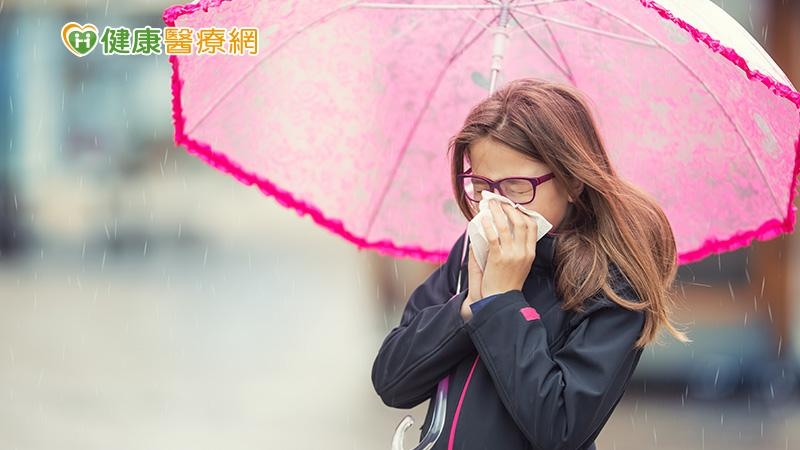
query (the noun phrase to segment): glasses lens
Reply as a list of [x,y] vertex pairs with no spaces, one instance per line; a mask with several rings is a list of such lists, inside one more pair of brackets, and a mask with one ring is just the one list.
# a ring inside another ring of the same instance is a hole
[[488,183],[478,178],[470,177],[464,177],[463,182],[464,190],[468,198],[474,201],[478,202],[482,199],[481,192],[490,188]]
[[534,186],[529,180],[515,179],[511,179],[509,180],[505,180],[500,184],[500,188],[503,194],[504,195],[515,203],[527,203],[533,200],[534,194]]

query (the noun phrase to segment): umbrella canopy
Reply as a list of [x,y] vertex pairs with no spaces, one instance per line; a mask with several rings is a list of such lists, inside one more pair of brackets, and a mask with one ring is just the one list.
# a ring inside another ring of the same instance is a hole
[[591,98],[608,152],[619,174],[657,198],[674,228],[681,264],[733,249],[792,230],[795,219],[793,201],[800,149],[800,97],[781,70],[751,36],[733,19],[708,0],[497,0],[383,1],[300,0],[291,2],[202,1],[166,9],[163,20],[172,27],[258,27],[260,34],[258,55],[171,55],[175,140],[210,164],[251,185],[363,248],[441,262],[466,224],[453,198],[446,147],[472,106],[485,98],[493,85],[521,77],[536,77],[573,84]]

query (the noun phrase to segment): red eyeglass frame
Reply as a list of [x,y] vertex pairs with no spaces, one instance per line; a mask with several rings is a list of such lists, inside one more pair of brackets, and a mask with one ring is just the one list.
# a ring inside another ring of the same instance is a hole
[[[533,197],[527,202],[518,204],[522,205],[531,203],[535,198],[537,186],[551,179],[556,178],[553,172],[537,177],[508,177],[495,181],[485,177],[477,175],[471,173],[472,169],[470,167],[467,171],[457,174],[457,178],[463,186],[464,178],[477,178],[486,182],[489,184],[489,190],[494,192],[495,188],[501,195],[506,196],[500,188],[500,183],[507,180],[525,180],[530,182],[533,187]],[[465,193],[465,197],[470,200],[477,203],[479,201],[472,198]]]

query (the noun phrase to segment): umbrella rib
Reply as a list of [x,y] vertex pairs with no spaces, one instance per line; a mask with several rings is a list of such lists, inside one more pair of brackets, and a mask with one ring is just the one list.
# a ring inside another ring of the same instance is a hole
[[577,24],[567,21],[519,9],[515,10],[524,15],[541,19],[541,20],[593,33],[613,38],[620,40],[644,45],[654,47],[658,47],[654,42],[650,42],[614,33],[599,29]]
[[348,3],[343,4],[298,29],[283,41],[277,44],[249,69],[241,75],[241,77],[226,90],[208,109],[197,121],[192,128],[185,131],[185,134],[188,135],[198,127],[216,108],[227,96],[227,95],[237,87],[257,68],[265,61],[269,59],[272,55],[291,41],[297,36],[316,23],[326,21],[332,16],[345,10],[350,9],[361,0],[355,0]]
[[[472,28],[473,23],[470,23],[460,39],[453,52],[439,72],[432,87],[431,87],[426,96],[425,102],[414,121],[413,125],[407,134],[402,147],[394,163],[390,174],[386,177],[386,181],[381,191],[378,202],[371,215],[365,231],[363,235],[368,236],[379,211],[385,199],[387,192],[403,158],[408,148],[409,143],[421,121],[422,116],[427,111],[433,97],[437,91],[446,73],[449,68],[467,48],[471,46],[486,30],[485,28],[481,29],[468,43],[464,44],[462,43]],[[498,14],[492,20],[497,20]]]
[[722,104],[719,98],[711,89],[705,81],[673,50],[667,46],[657,38],[645,30],[608,9],[597,4],[591,0],[583,0],[588,4],[615,17],[632,28],[646,36],[652,40],[661,48],[673,56],[678,63],[684,67],[691,76],[697,80],[714,101],[732,126],[744,144],[753,162],[757,168],[765,184],[769,189],[776,207],[780,215],[784,210],[778,202],[778,198],[774,191],[772,186],[765,173],[761,163],[756,156],[750,144],[743,134],[738,124],[728,112]]
[[385,3],[359,3],[355,6],[358,7],[376,9],[409,9],[432,10],[460,10],[471,9],[486,10],[499,9],[500,5],[494,3],[485,5],[474,5],[452,4],[407,4]]
[[515,9],[518,8],[534,6],[545,5],[560,3],[573,2],[578,0],[537,0],[539,1],[534,1],[518,3],[514,3],[512,5]]
[[[567,71],[569,73],[568,78],[572,83],[574,85],[576,85],[576,82],[574,78],[574,75],[564,55],[561,47],[554,35],[554,34],[549,24],[545,20],[545,26],[551,39],[554,44]],[[541,12],[540,8],[537,5],[535,8],[537,12]]]
[[[539,43],[529,31],[527,28],[521,26],[521,30],[548,59],[555,67],[563,73],[566,78],[567,78],[575,85],[574,77],[564,58],[563,54],[551,31],[548,26],[548,31],[552,40],[558,48],[564,66],[562,67]],[[508,13],[517,20],[513,13]]]

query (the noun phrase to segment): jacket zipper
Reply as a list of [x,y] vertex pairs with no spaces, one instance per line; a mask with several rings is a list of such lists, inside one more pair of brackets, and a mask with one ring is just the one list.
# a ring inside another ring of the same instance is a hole
[[469,384],[475,368],[479,359],[479,355],[477,355],[474,361],[461,392],[460,398],[455,411],[453,421],[451,427],[450,435],[447,450],[453,450],[454,442],[454,438],[458,420],[463,401]]

